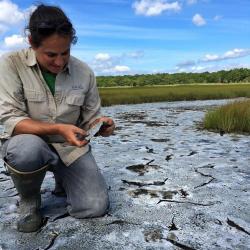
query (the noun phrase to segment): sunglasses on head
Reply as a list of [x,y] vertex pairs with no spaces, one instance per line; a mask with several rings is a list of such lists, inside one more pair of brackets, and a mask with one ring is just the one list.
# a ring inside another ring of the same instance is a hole
[[59,24],[58,23],[46,22],[41,22],[41,23],[37,25],[37,26],[30,30],[36,31],[35,30],[39,32],[40,33],[44,33],[44,34],[56,32],[61,33],[65,33],[67,34],[71,32],[72,30],[72,24],[68,22],[64,22]]

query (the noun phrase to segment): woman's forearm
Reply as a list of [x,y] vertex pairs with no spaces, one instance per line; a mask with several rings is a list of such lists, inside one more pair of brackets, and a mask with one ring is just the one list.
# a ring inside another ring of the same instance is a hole
[[63,136],[68,143],[75,146],[81,147],[87,144],[89,142],[85,140],[80,140],[77,138],[77,134],[81,135],[83,138],[87,136],[86,131],[85,131],[78,127],[74,125],[68,124],[61,124],[63,123],[57,124],[49,123],[37,121],[30,119],[25,119],[17,123],[17,124],[14,130],[13,135],[25,134],[44,135],[59,135]]
[[27,134],[46,135],[53,135],[60,134],[59,132],[60,128],[60,124],[49,123],[38,121],[37,121],[30,119],[26,119],[21,121],[15,126],[14,132],[13,130],[13,135],[23,134]]

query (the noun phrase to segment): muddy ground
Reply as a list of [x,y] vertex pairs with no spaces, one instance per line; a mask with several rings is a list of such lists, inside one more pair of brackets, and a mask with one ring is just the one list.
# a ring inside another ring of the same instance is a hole
[[42,212],[45,218],[43,227],[37,233],[25,234],[16,231],[15,222],[18,216],[18,195],[1,162],[0,170],[0,249],[100,249],[235,249],[250,249],[250,136],[221,134],[200,130],[199,127],[206,111],[216,106],[229,102],[229,100],[219,100],[217,101],[202,101],[124,105],[115,106],[103,109],[104,113],[114,118],[117,124],[117,128],[114,135],[108,138],[95,138],[92,143],[93,153],[107,181],[111,203],[110,211],[105,217],[93,219],[78,220],[69,216],[66,209],[65,198],[57,197],[50,193],[54,187],[54,179],[51,173],[47,174],[42,187]]

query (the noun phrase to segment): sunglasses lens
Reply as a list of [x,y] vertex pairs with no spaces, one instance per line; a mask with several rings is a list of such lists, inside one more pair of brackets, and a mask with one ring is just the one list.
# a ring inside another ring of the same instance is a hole
[[72,25],[69,23],[65,23],[67,22],[63,23],[57,27],[57,31],[66,32],[64,33],[69,33],[72,29]]
[[50,33],[55,31],[55,27],[54,27],[51,25],[44,23],[43,23],[37,27],[38,32],[42,34]]
[[42,34],[57,32],[61,33],[65,33],[67,34],[71,32],[72,28],[72,24],[67,22],[62,23],[58,25],[57,24],[42,22],[37,28],[39,32],[40,33],[44,33]]

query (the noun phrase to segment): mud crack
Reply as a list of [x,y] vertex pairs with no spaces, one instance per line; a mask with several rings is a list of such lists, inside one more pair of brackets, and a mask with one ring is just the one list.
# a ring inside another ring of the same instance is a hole
[[160,139],[151,139],[151,141],[156,142],[168,142],[171,140],[168,138],[160,138],[162,139],[158,138]]
[[171,198],[179,192],[177,191],[165,191],[151,190],[141,188],[134,190],[130,190],[129,193],[133,198],[137,198],[142,195],[149,195],[151,199],[152,198],[156,198],[161,197],[163,199],[173,199]]
[[173,155],[174,154],[169,154],[171,155],[167,155],[165,159],[167,161],[171,160]]
[[182,249],[187,250],[196,250],[196,249],[189,246],[183,244],[174,240],[170,239],[164,238],[165,240]]
[[204,204],[206,203],[199,203],[187,201],[169,200],[171,199],[164,199],[160,200],[157,204],[158,204],[162,202],[168,202],[177,203],[188,204],[200,206],[211,206],[216,204],[217,203],[219,202],[214,202],[208,203]]
[[157,165],[149,164],[151,163],[155,160],[153,160],[149,161],[149,162],[145,164],[142,164],[132,165],[125,168],[133,172],[135,172],[139,174],[139,176],[143,176],[146,172],[149,172],[149,169],[157,169],[161,168]]
[[250,233],[247,231],[242,227],[237,224],[233,221],[228,218],[227,219],[227,223],[228,225],[233,227],[240,231],[241,231],[249,235],[250,235]]
[[194,189],[201,187],[202,187],[209,184],[210,183],[214,180],[217,178],[215,178],[211,175],[209,174],[205,174],[201,172],[197,169],[195,169],[196,170],[194,171],[198,173],[204,177],[209,177],[210,179],[210,180],[199,185],[194,187]]
[[4,170],[0,172],[0,174],[3,174],[7,176],[10,176],[10,173],[8,171]]
[[128,224],[135,225],[140,225],[132,222],[131,222],[123,220],[115,220],[105,225],[115,225],[113,224],[120,225],[124,225]]
[[65,213],[60,215],[56,217],[52,220],[52,222],[56,222],[54,221],[65,218],[70,216],[68,212]]
[[153,185],[156,186],[160,186],[164,185],[168,178],[167,178],[163,181],[154,181],[151,183],[146,183],[134,181],[122,180],[122,182],[129,185],[133,185],[141,187],[145,186],[149,186]]
[[5,198],[9,198],[13,197],[18,196],[18,193],[14,193],[16,194],[5,196],[0,196],[0,198],[4,199]]
[[56,239],[59,235],[60,234],[54,231],[51,233],[52,237],[53,238],[51,238],[49,243],[48,246],[43,249],[43,250],[47,250],[51,248],[51,246],[52,248]]
[[172,221],[170,226],[168,226],[170,232],[171,231],[178,230],[178,229],[174,222],[174,218],[173,216]]
[[9,179],[0,177],[0,182],[5,182],[11,180]]
[[167,241],[176,246],[182,249],[187,250],[195,250],[195,248],[189,246],[179,242],[175,240],[168,237],[167,238],[163,237],[163,231],[160,229],[150,229],[152,230],[148,230],[144,231],[144,238],[146,242],[161,242],[163,240]]

